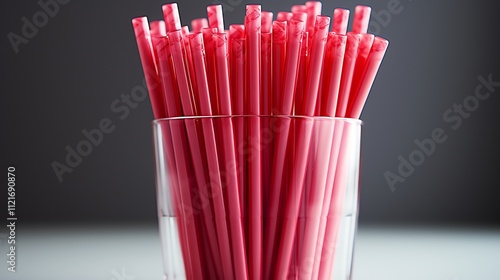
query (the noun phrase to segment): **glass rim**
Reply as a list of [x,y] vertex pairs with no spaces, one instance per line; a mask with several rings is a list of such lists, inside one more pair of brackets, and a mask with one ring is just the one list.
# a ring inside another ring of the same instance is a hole
[[204,115],[198,116],[180,116],[155,119],[151,122],[154,124],[158,124],[162,122],[169,121],[181,120],[196,119],[212,119],[235,118],[247,118],[251,117],[266,118],[278,118],[301,119],[326,120],[335,120],[347,122],[360,125],[363,125],[364,122],[360,119],[343,117],[318,116],[293,115],[214,115],[210,116]]

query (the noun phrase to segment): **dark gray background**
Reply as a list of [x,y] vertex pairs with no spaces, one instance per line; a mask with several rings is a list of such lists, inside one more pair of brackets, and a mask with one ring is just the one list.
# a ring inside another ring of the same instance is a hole
[[[143,76],[130,19],[145,14],[151,19],[160,19],[162,1],[73,1],[60,6],[59,12],[27,43],[20,45],[16,55],[6,35],[10,32],[21,34],[22,17],[31,18],[40,8],[36,1],[9,1],[1,3],[1,93],[2,169],[13,164],[17,169],[17,197],[18,217],[25,223],[39,224],[156,223],[154,180],[154,166],[150,123],[152,116],[149,101],[142,102],[122,121],[109,109],[112,102],[142,83]],[[473,94],[478,82],[477,77],[492,74],[495,81],[500,81],[498,24],[498,5],[493,1],[446,1],[401,0],[402,11],[380,30],[380,35],[390,40],[390,46],[362,117],[365,122],[363,141],[363,165],[360,224],[421,224],[500,225],[498,174],[499,139],[496,135],[500,87],[455,131],[443,119],[442,114],[454,104]],[[449,138],[403,183],[397,184],[395,193],[391,191],[383,176],[384,171],[396,172],[399,154],[407,157],[416,147],[413,140],[431,137],[431,130],[438,127],[444,128]],[[112,119],[116,127],[72,173],[65,174],[62,184],[57,179],[51,166],[52,161],[64,162],[66,144],[73,147],[84,138],[80,130],[97,128],[99,120],[106,117]],[[183,23],[189,23],[193,18],[205,16],[205,7],[213,1],[181,0],[179,4]],[[242,22],[247,1],[243,1],[225,14],[226,24]],[[300,1],[261,1],[263,9],[275,12],[287,9]],[[354,10],[355,1],[324,1],[323,13],[330,16],[336,6]],[[375,13],[387,9],[388,0],[356,2],[372,6]],[[227,3],[239,1],[220,0]],[[7,190],[0,192],[4,198]]]

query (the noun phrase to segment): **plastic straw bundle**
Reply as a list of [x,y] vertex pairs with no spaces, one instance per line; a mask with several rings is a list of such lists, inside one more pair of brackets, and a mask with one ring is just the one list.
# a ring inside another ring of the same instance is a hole
[[[300,220],[300,214],[325,217],[342,203],[342,178],[335,175],[342,164],[343,148],[347,140],[342,127],[316,127],[310,122],[299,122],[273,132],[271,144],[263,145],[263,131],[271,131],[271,123],[259,121],[258,116],[320,116],[358,119],[362,111],[388,45],[388,40],[367,33],[371,8],[357,5],[351,32],[347,31],[349,10],[335,9],[332,18],[321,14],[321,2],[312,1],[291,7],[291,12],[279,12],[275,21],[271,12],[262,11],[260,5],[247,5],[243,24],[234,24],[225,29],[222,5],[207,6],[207,17],[193,20],[190,27],[182,26],[177,3],[163,5],[164,20],[148,22],[146,17],[133,18],[132,22],[155,119],[179,117],[204,117],[196,121],[172,123],[164,136],[166,153],[172,156],[168,160],[168,172],[173,175],[170,182],[179,220],[177,231],[186,279],[285,279],[293,269],[298,270],[321,253],[322,244],[334,243],[339,222],[334,219]],[[300,275],[300,279],[326,279],[332,273],[331,256],[325,255],[324,259],[316,261]],[[202,207],[198,215],[186,215],[185,205],[194,205],[198,198],[192,193],[206,193],[208,181],[212,195],[208,207]],[[324,159],[311,163],[312,139],[328,139],[313,145],[321,148]],[[309,168],[317,170],[310,185],[306,183]],[[260,149],[250,149],[245,153],[238,152],[242,146],[260,145]],[[218,116],[244,115],[248,118],[204,118]],[[307,193],[308,200],[303,202],[302,193]]]

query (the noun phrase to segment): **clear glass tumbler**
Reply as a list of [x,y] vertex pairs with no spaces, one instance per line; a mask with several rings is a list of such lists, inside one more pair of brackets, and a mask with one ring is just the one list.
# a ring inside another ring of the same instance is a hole
[[361,129],[362,121],[353,119],[321,117],[283,116],[215,116],[211,117],[184,117],[153,120],[153,129],[156,164],[156,178],[157,200],[165,279],[343,279],[351,279],[354,238],[357,224]]

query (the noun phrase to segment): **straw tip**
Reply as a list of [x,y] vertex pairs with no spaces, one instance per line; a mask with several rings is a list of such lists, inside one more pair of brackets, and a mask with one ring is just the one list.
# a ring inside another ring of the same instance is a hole
[[334,11],[334,15],[335,17],[339,17],[343,18],[344,17],[349,16],[350,12],[350,10],[342,8],[336,8]]
[[177,3],[170,3],[162,6],[163,13],[167,31],[174,31],[180,29],[181,29],[180,17],[178,8]]
[[277,20],[280,21],[288,21],[292,19],[293,15],[293,13],[289,12],[285,12],[281,11],[283,12],[278,12],[277,16]]
[[246,8],[246,15],[247,19],[251,21],[255,21],[261,18],[262,11],[261,10],[261,5],[247,5]]
[[151,33],[151,35],[156,36],[165,36],[166,34],[166,29],[165,22],[162,20],[155,20],[150,23]]
[[170,43],[176,43],[181,42],[183,38],[182,31],[182,30],[178,29],[180,30],[171,31],[167,33],[168,38]]
[[330,22],[330,17],[321,15],[317,15],[316,18],[315,28],[317,28],[317,30],[323,30],[328,29]]
[[292,18],[293,19],[305,22],[307,21],[307,13],[301,12],[297,13],[293,13]]
[[135,17],[131,19],[131,21],[134,27],[138,25],[141,25],[145,23],[148,23],[148,18],[145,16],[138,16],[140,17]]
[[322,7],[322,3],[319,1],[309,1],[305,3],[305,5],[307,9],[317,11],[315,12],[320,12],[320,11]]
[[294,5],[291,7],[291,11],[292,13],[305,12],[307,11],[307,9],[306,5]]
[[362,5],[357,5],[355,8],[355,13],[360,13],[364,15],[364,14],[369,13],[371,12],[371,8],[370,6]]
[[372,49],[375,51],[383,51],[388,48],[389,42],[388,40],[378,36],[374,38],[374,43],[373,41]]
[[273,17],[273,13],[268,11],[262,11],[261,17],[262,16],[261,20],[262,22],[262,32],[268,33],[271,32]]
[[204,48],[203,37],[201,33],[192,33],[187,36],[187,37],[189,41],[191,49],[194,50],[203,50]]
[[224,31],[224,33],[213,33],[213,37],[216,48],[220,48],[227,44],[227,35]]
[[244,25],[238,24],[233,24],[229,26],[229,34],[231,38],[243,38],[245,33],[245,30]]

